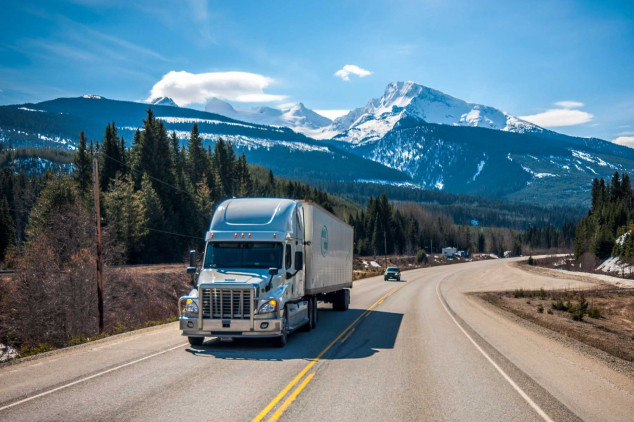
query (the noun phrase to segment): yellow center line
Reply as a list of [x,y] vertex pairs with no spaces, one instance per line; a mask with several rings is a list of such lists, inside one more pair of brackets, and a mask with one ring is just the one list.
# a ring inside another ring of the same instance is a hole
[[280,407],[272,416],[267,422],[272,422],[277,421],[288,407],[295,399],[312,379],[315,375],[314,372],[309,375],[306,378],[298,387],[287,399]]
[[[360,315],[320,352],[273,400],[251,421],[254,422],[261,422],[266,416],[286,395],[295,385],[321,358],[329,350],[363,317],[370,313],[376,306],[386,298],[390,296],[414,280],[411,280],[393,289],[380,298],[363,313]],[[307,384],[310,378],[307,378],[302,384],[303,385]],[[280,416],[282,415],[279,409],[276,413],[280,412]]]
[[355,330],[354,326],[351,330],[350,329],[348,333],[340,342],[340,343],[344,343],[350,336]]

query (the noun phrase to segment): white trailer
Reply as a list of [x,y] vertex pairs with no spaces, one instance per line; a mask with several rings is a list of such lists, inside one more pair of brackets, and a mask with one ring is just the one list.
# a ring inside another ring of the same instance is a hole
[[192,346],[201,345],[206,337],[273,337],[279,346],[284,346],[289,333],[300,328],[311,330],[317,324],[317,300],[332,303],[335,310],[344,311],[348,308],[352,283],[353,228],[314,203],[280,198],[243,198],[225,200],[215,210],[207,235],[202,269],[196,272],[194,255],[190,255],[189,273],[197,274],[194,290],[179,299],[180,327]]

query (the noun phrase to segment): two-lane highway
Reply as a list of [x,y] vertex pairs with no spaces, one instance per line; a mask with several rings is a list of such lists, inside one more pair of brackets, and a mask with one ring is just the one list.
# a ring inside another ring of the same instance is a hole
[[286,347],[279,350],[260,340],[225,342],[210,338],[202,347],[189,347],[175,323],[72,348],[37,359],[0,368],[0,420],[239,420],[450,420],[631,420],[634,413],[634,381],[631,376],[548,336],[463,293],[480,290],[573,286],[581,283],[529,274],[509,265],[507,260],[493,260],[404,272],[404,282],[385,282],[380,277],[355,282],[349,312],[334,312],[327,306],[320,308],[318,328],[309,333],[293,333]]

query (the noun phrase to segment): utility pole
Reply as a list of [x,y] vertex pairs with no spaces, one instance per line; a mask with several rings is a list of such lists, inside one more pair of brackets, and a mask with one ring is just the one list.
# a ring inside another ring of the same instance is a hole
[[386,264],[386,269],[388,265],[387,250],[386,233],[386,232],[384,229],[384,249]]
[[96,224],[96,244],[97,254],[96,258],[97,276],[98,309],[99,317],[99,331],[100,335],[104,331],[103,300],[103,270],[102,255],[100,211],[98,167],[98,159],[94,157],[93,162],[94,204]]

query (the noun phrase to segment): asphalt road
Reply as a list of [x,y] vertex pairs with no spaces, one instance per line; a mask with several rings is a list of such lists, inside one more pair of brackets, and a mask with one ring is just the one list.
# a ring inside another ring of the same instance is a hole
[[333,312],[327,304],[320,308],[318,328],[309,333],[293,333],[284,349],[276,349],[263,340],[228,342],[210,339],[201,347],[191,348],[173,323],[68,349],[29,361],[0,368],[0,421],[188,420],[219,421],[281,420],[358,421],[372,420],[545,421],[634,421],[634,377],[579,349],[573,342],[564,342],[491,307],[464,292],[501,289],[578,286],[581,282],[543,277],[516,269],[506,260],[493,260],[404,272],[402,283],[374,278],[355,282],[349,312]]

